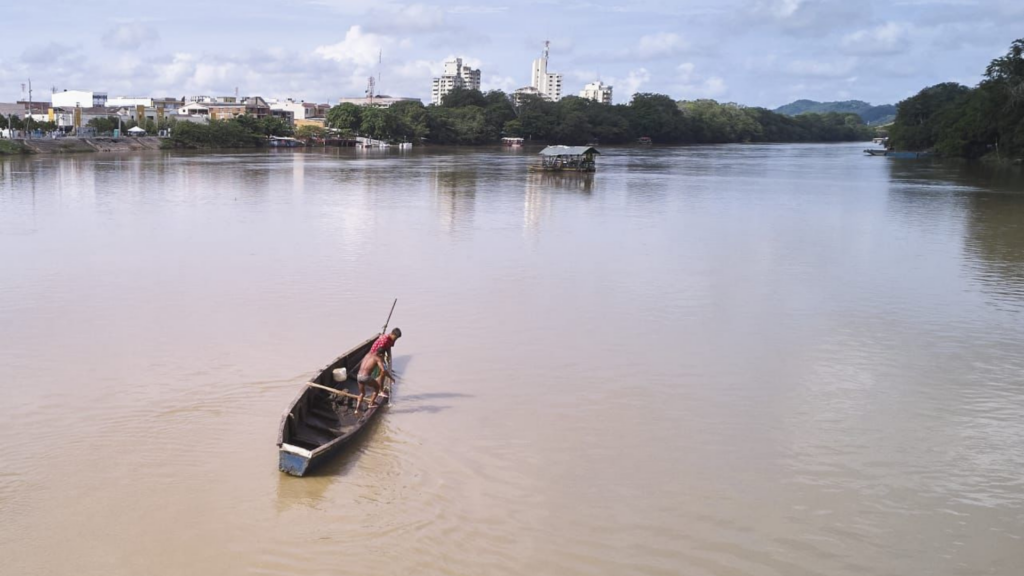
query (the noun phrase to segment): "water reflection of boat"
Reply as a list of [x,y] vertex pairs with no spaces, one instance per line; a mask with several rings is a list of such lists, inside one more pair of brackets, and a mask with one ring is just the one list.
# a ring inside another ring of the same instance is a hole
[[932,156],[932,153],[928,152],[899,151],[880,149],[865,149],[864,152],[871,156],[882,156],[891,158],[908,159],[926,158]]
[[279,448],[279,468],[290,475],[303,476],[315,465],[325,460],[334,452],[356,437],[373,419],[379,410],[382,398],[360,413],[355,405],[358,389],[356,378],[360,362],[369,351],[378,336],[374,336],[333,361],[306,384],[282,417],[277,444]]
[[588,193],[592,191],[596,176],[592,173],[586,172],[534,172],[529,175],[529,181],[531,185],[538,186],[549,189],[559,189],[584,192]]
[[539,166],[530,166],[531,171],[560,172],[596,172],[596,156],[601,153],[593,146],[569,146],[557,145],[547,147],[540,152],[543,163]]

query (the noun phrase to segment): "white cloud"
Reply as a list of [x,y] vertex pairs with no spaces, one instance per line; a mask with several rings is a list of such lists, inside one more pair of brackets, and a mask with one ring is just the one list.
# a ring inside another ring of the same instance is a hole
[[686,61],[676,67],[677,83],[673,88],[673,95],[682,99],[717,98],[727,93],[728,89],[725,80],[718,76],[704,77],[698,73],[696,65]]
[[392,37],[363,31],[362,26],[354,25],[349,28],[343,40],[335,44],[320,46],[313,51],[315,55],[327,60],[358,66],[372,66],[378,63],[385,48],[406,48],[409,44],[407,40],[399,41]]
[[493,6],[471,5],[457,5],[448,8],[448,12],[454,14],[475,14],[490,15],[504,13],[509,10],[509,6]]
[[412,4],[408,5],[400,4],[374,3],[373,8],[364,16],[367,23],[366,29],[370,31],[394,33],[399,32],[436,32],[449,31],[449,26],[446,17],[446,11],[439,7],[420,4]]
[[638,93],[643,85],[649,82],[651,78],[649,71],[645,68],[641,68],[629,71],[627,76],[623,79],[610,78],[608,83],[615,87],[615,102],[628,102],[634,94]]
[[114,26],[103,35],[101,42],[106,48],[125,50],[135,50],[146,44],[153,43],[159,40],[159,33],[154,27],[138,22],[125,22]]
[[56,42],[50,42],[44,45],[37,45],[26,48],[22,53],[21,60],[26,63],[31,64],[52,64],[71,61],[79,59],[80,48]]
[[671,56],[680,52],[686,49],[688,45],[678,34],[661,32],[656,34],[641,37],[632,53],[635,56],[642,59],[650,59]]
[[692,63],[687,62],[687,63],[680,64],[677,68],[678,73],[681,81],[686,82],[690,82],[693,78],[696,68],[696,66]]
[[740,11],[748,21],[758,24],[770,24],[776,26],[789,33],[804,35],[826,35],[836,29],[849,26],[851,22],[861,21],[867,17],[870,11],[870,6],[866,6],[862,3],[845,0],[750,0],[746,8]]
[[888,22],[873,28],[860,30],[849,34],[844,37],[841,44],[845,52],[856,54],[877,55],[885,55],[901,53],[906,50],[911,29],[909,25],[893,22]]
[[486,92],[490,90],[501,90],[509,94],[519,87],[511,76],[492,75],[482,80],[482,90]]
[[848,77],[856,65],[856,60],[852,58],[849,58],[836,61],[823,61],[806,59],[804,60],[796,60],[789,63],[784,67],[784,71],[790,74],[798,76],[828,78],[841,78]]

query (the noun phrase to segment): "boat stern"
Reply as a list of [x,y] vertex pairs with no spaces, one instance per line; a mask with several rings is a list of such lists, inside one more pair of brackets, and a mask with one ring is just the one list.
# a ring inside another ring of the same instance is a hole
[[288,474],[301,477],[307,472],[312,456],[312,452],[302,448],[285,443],[280,446],[279,453],[279,469]]

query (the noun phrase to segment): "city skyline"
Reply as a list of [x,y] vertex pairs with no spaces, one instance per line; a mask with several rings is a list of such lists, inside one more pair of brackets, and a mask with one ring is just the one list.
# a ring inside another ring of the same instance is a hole
[[[530,68],[545,40],[551,40],[550,68],[564,75],[563,95],[577,94],[586,84],[599,79],[615,88],[615,102],[626,103],[635,92],[663,92],[677,99],[709,98],[771,108],[797,99],[834,100],[859,99],[877,104],[898,102],[926,86],[947,81],[977,84],[979,70],[1021,32],[1013,25],[1024,17],[1024,5],[1004,0],[906,0],[894,3],[867,1],[854,5],[836,0],[744,0],[677,2],[654,0],[641,7],[596,0],[589,2],[467,5],[454,2],[368,5],[344,0],[249,2],[243,14],[226,6],[183,0],[173,14],[135,19],[96,17],[117,5],[101,0],[90,6],[66,6],[52,25],[30,29],[11,26],[0,40],[0,101],[22,100],[21,84],[32,78],[34,100],[48,100],[51,88],[104,91],[111,96],[170,96],[242,94],[322,102],[363,95],[369,75],[379,76],[378,93],[430,100],[431,79],[442,75],[444,62],[459,57],[471,68],[482,70],[481,89],[513,90],[531,84]],[[5,8],[14,21],[26,21],[39,11],[28,4]]]

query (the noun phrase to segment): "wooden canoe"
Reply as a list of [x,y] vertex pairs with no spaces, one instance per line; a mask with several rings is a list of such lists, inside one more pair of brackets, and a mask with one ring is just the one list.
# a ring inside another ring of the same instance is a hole
[[[378,398],[376,405],[368,406],[368,401],[372,394],[372,388],[368,389],[360,411],[356,413],[355,400],[358,394],[358,386],[356,380],[359,365],[378,336],[374,336],[337,358],[306,383],[281,418],[278,440],[280,470],[292,475],[301,476],[355,438],[373,419],[380,410],[384,398]],[[335,380],[337,369],[345,369],[347,377],[342,381]]]

